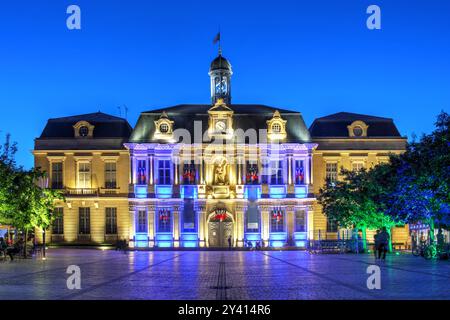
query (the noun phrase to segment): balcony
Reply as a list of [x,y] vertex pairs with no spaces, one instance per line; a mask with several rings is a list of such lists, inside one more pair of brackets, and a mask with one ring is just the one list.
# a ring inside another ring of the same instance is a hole
[[262,185],[252,184],[250,185],[245,185],[244,188],[244,196],[245,198],[250,200],[253,201],[257,199],[261,198],[262,190]]
[[93,196],[98,197],[99,195],[99,189],[97,188],[66,188],[65,190],[65,194],[69,196]]
[[295,198],[306,198],[308,195],[308,185],[296,185],[295,184],[294,189]]
[[286,196],[287,190],[287,186],[283,184],[284,185],[269,185],[269,194],[270,198],[285,198]]

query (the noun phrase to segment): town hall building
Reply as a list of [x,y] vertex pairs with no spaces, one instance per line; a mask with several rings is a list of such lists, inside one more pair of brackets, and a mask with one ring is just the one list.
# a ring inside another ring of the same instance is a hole
[[[66,201],[57,204],[57,218],[47,234],[47,242],[66,244],[106,244],[126,239],[131,247],[143,248],[162,247],[224,247],[229,245],[241,247],[250,242],[254,245],[258,242],[267,247],[306,247],[307,241],[321,237],[335,237],[339,229],[335,222],[326,220],[315,198],[326,179],[338,180],[340,167],[356,170],[371,167],[388,160],[390,153],[398,154],[404,151],[406,142],[391,119],[343,112],[316,119],[308,130],[300,112],[265,105],[234,104],[232,100],[232,66],[220,52],[209,67],[211,102],[207,104],[178,105],[142,112],[134,128],[124,119],[99,112],[49,120],[40,137],[36,139],[34,151],[35,165],[48,173],[50,188],[64,190]],[[407,234],[406,228],[394,228],[392,236],[403,242]]]

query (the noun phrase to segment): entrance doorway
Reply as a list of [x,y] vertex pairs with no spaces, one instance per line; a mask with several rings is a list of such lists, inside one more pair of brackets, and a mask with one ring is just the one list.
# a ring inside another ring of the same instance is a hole
[[209,247],[228,247],[228,239],[230,235],[234,242],[233,235],[233,222],[231,218],[227,216],[227,218],[223,219],[218,219],[212,218],[208,225],[208,229]]

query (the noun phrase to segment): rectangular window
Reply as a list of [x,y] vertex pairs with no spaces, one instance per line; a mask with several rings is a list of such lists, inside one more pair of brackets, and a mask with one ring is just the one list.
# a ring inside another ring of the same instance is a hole
[[194,209],[194,205],[193,200],[189,199],[185,199],[184,201],[183,214],[183,224],[182,228],[183,232],[195,232],[196,230],[196,217]]
[[364,163],[362,162],[353,162],[352,165],[352,170],[355,171],[360,171],[363,167],[364,169]]
[[52,189],[62,189],[63,187],[63,163],[61,162],[55,162],[51,164],[51,169],[52,177],[51,175],[52,181]]
[[53,213],[55,217],[52,224],[52,232],[53,234],[60,235],[64,234],[64,226],[63,222],[64,220],[63,213],[63,209],[62,207],[58,207],[56,208],[55,208]]
[[332,219],[327,217],[327,232],[338,232],[338,225],[336,221],[337,220]]
[[262,182],[263,184],[267,184],[269,183],[270,171],[270,161],[269,163],[268,159],[263,159],[262,162]]
[[147,184],[147,175],[146,164],[146,160],[138,160],[137,163],[137,183],[141,185],[143,185]]
[[330,182],[334,182],[337,181],[337,163],[326,163],[326,180],[327,178]]
[[171,167],[170,169],[171,161],[169,160],[159,160],[158,163],[158,184],[163,185],[169,185],[171,184],[170,173]]
[[[189,163],[184,163],[183,166],[182,179],[183,177],[183,184],[188,185],[196,184],[195,183],[196,175],[196,171],[194,162],[192,161]],[[170,175],[170,170],[169,173]]]
[[90,235],[90,208],[86,207],[80,207],[79,210],[79,234],[83,235],[84,234],[88,235],[89,233]]
[[305,182],[304,161],[302,160],[295,160],[295,178],[294,180],[296,185],[303,185]]
[[87,188],[91,188],[91,166],[89,162],[80,162],[78,166],[78,188],[83,188],[83,189]]
[[283,177],[283,161],[281,160],[279,161],[271,161],[271,179],[270,183],[274,185],[279,185],[284,184]]
[[147,233],[147,212],[144,210],[139,210],[138,212],[137,221],[136,232],[139,233]]
[[157,212],[157,232],[171,232],[171,228],[172,218],[171,212],[169,208],[160,208]]
[[246,214],[246,224],[245,229],[246,227],[246,232],[259,232],[259,226],[260,216],[259,211],[257,206],[253,204],[249,204]]
[[256,162],[252,161],[246,161],[246,184],[257,184],[259,183],[259,179],[258,166]]
[[105,215],[106,213],[105,220],[106,223],[105,228],[105,233],[108,234],[117,234],[117,208],[106,208],[106,210]]
[[299,210],[295,212],[295,231],[298,232],[306,232],[306,214],[305,210]]
[[116,178],[116,163],[114,162],[106,162],[105,165],[105,188],[108,189],[114,189],[117,187]]
[[271,212],[271,220],[270,231],[273,232],[284,232],[285,230],[285,213],[283,209],[279,208],[274,208]]

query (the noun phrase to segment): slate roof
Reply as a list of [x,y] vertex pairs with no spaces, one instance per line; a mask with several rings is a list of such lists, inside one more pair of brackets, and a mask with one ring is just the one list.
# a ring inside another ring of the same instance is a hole
[[329,137],[327,138],[335,137],[339,138],[344,137],[349,137],[347,126],[358,120],[362,121],[368,125],[367,137],[394,138],[400,138],[401,136],[396,126],[391,118],[386,118],[352,113],[344,112],[340,112],[338,113],[315,119],[309,129],[312,138],[322,138]]
[[100,112],[94,113],[58,118],[49,119],[40,137],[41,139],[56,138],[74,138],[74,130],[73,125],[80,121],[86,121],[95,126],[93,134],[93,138],[129,138],[132,131],[131,125],[125,119]]
[[[286,128],[287,132],[287,138],[283,142],[298,143],[310,142],[311,140],[308,130],[305,124],[301,113],[289,110],[264,105],[242,104],[232,104],[228,106],[233,110],[233,127],[235,130],[239,128],[245,131],[252,128],[258,132],[259,129],[267,129],[267,120],[271,119],[277,109],[280,113],[282,118],[287,120]],[[212,106],[209,104],[183,104],[149,111],[141,113],[140,117],[136,125],[130,138],[130,142],[142,143],[149,142],[164,142],[162,141],[153,140],[155,129],[154,121],[159,119],[164,110],[167,114],[169,119],[174,121],[174,131],[178,128],[184,128],[190,132],[192,139],[194,139],[194,121],[201,121],[203,133],[208,129],[208,122],[209,116],[208,111]]]
[[[92,113],[74,116],[49,119],[39,138],[35,139],[35,150],[119,150],[124,149],[124,143],[128,141],[132,131],[132,129],[127,120],[100,112]],[[86,121],[95,126],[92,138],[75,138],[73,126],[80,121]]]

